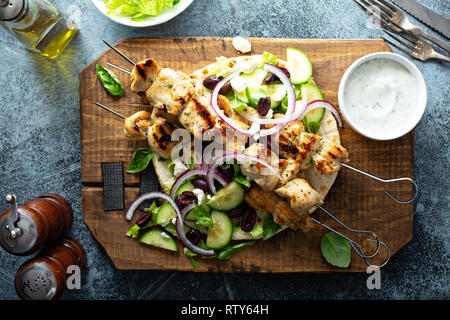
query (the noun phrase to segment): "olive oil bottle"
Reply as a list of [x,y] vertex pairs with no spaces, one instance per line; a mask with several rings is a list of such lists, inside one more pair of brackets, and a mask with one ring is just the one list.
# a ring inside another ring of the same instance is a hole
[[46,0],[0,0],[0,23],[5,27],[23,44],[31,50],[51,59],[57,58],[67,46],[78,31],[78,27],[74,25],[69,26],[66,21],[52,4]]

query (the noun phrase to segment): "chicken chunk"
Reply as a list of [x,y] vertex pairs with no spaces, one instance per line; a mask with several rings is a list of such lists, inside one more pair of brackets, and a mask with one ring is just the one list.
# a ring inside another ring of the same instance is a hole
[[309,215],[307,209],[300,214],[299,214],[291,208],[287,201],[283,199],[279,198],[276,204],[275,208],[273,212],[273,216],[274,222],[280,225],[284,225],[288,226],[292,230],[300,230],[305,233],[312,228],[312,221]]
[[299,165],[301,170],[308,169],[311,165],[310,161],[313,155],[316,153],[320,146],[321,137],[316,135],[305,132],[302,132],[296,137],[294,143],[292,140],[285,137],[284,133],[280,134],[279,141],[280,151],[280,155],[285,158],[294,159]]
[[322,139],[320,147],[316,154],[312,158],[312,162],[314,166],[315,171],[322,174],[330,174],[335,172],[340,169],[340,164],[339,159],[344,162],[348,162],[348,154],[346,149],[340,145],[324,139]]
[[252,186],[245,196],[245,200],[248,205],[256,210],[273,213],[274,222],[280,225],[285,225],[294,230],[300,229],[301,231],[306,232],[312,227],[311,220],[308,214],[308,211],[305,211],[300,215],[293,211],[286,200],[280,197],[273,191],[265,191],[258,187]]
[[146,139],[148,131],[148,129],[152,124],[151,117],[151,113],[146,111],[140,111],[125,119],[124,132],[125,136],[129,139],[142,140]]
[[268,212],[273,212],[280,197],[276,195],[276,193],[272,191],[265,191],[258,187],[252,186],[249,191],[245,195],[245,200],[249,206],[257,210],[260,210]]
[[178,141],[171,141],[171,135],[178,127],[174,125],[166,119],[162,118],[155,118],[153,125],[149,127],[147,137],[150,148],[160,156],[166,159],[171,159],[171,153],[173,148]]
[[[241,165],[241,169],[242,173],[250,179],[255,181],[263,190],[273,190],[279,182],[279,177],[260,163],[251,163],[251,161],[247,161]],[[267,148],[262,144],[256,143],[247,148],[244,153],[245,154],[256,157],[266,162],[274,167],[278,167],[278,157],[271,150]]]
[[283,180],[281,182],[283,185],[294,178],[295,178],[299,171],[299,166],[298,164],[295,160],[291,159],[280,159],[279,162],[279,171],[281,176]]
[[319,194],[310,186],[308,182],[304,179],[297,178],[288,182],[282,187],[274,191],[282,197],[289,199],[291,208],[298,214],[303,215],[305,210],[308,210],[321,201]]
[[186,104],[186,106],[179,115],[179,121],[183,127],[184,127],[192,134],[196,137],[201,139],[204,132],[209,129],[213,128],[215,125],[215,116],[212,115],[211,111],[194,97]]
[[161,109],[171,115],[178,115],[180,112],[190,100],[195,93],[195,80],[191,79],[191,77],[181,72],[178,72],[164,67],[155,79],[152,85],[146,90],[145,94],[150,104],[155,108]]
[[161,69],[154,59],[146,59],[136,64],[133,68],[131,75],[131,87],[132,91],[137,93],[144,92],[152,85],[155,80],[159,75]]

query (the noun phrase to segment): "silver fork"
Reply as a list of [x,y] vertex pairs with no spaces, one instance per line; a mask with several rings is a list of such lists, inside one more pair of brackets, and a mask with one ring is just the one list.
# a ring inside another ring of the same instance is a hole
[[[400,33],[400,26],[404,30],[406,30],[416,35],[421,36],[431,41],[440,47],[450,53],[450,47],[445,44],[441,41],[427,33],[420,27],[415,25],[410,22],[405,12],[404,12],[388,2],[384,0],[368,0],[370,4],[364,0],[359,0],[365,5],[362,5],[356,1],[353,0],[360,8],[370,16],[378,14],[386,21],[388,26]],[[369,7],[373,6],[379,9],[378,12],[370,11]]]
[[[407,50],[390,41],[383,37],[382,38],[388,43],[404,53],[416,59],[423,61],[431,59],[439,59],[450,63],[450,58],[435,51],[431,44],[418,36],[412,32],[405,29],[394,22],[390,23],[386,23],[375,16],[373,14],[368,7],[365,7],[357,1],[353,0],[364,12],[375,19],[385,29],[384,32],[411,51]],[[394,33],[397,34],[406,41],[406,42],[395,36]],[[359,0],[369,6],[371,6],[364,0]],[[391,30],[389,32],[385,30]]]

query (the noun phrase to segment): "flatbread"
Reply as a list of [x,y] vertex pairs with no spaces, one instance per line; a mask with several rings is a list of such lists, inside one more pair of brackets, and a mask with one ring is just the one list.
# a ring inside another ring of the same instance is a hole
[[[305,178],[318,193],[323,202],[326,196],[331,188],[336,179],[338,172],[330,174],[319,174],[312,168],[300,172],[300,177]],[[336,121],[331,112],[327,109],[320,124],[320,128],[317,134],[318,135],[336,143],[340,143],[340,137]],[[172,174],[167,165],[167,161],[165,161],[155,154],[153,158],[153,163],[159,180],[165,190],[169,184],[176,180]],[[214,63],[196,71],[191,74],[197,81],[197,93],[202,97],[201,101],[205,103],[209,103],[210,95],[207,90],[203,87],[203,80],[218,63]],[[229,58],[232,64],[237,65],[244,63],[253,63],[261,65],[263,61],[261,55],[255,55],[251,56],[244,56]],[[262,239],[262,235],[254,238],[250,233],[240,230],[234,230],[232,240],[255,240]],[[263,221],[269,213],[261,210],[256,210],[259,221]],[[278,66],[282,67],[286,67],[286,62],[279,60],[277,62]],[[288,226],[281,226],[277,233],[287,230]],[[192,227],[196,227],[195,223],[189,222],[185,223]],[[315,206],[308,211],[311,213],[317,208]]]

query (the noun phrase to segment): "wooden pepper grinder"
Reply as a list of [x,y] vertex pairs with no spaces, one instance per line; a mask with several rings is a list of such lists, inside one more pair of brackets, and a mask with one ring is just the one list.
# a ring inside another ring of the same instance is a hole
[[71,207],[67,200],[60,196],[55,194],[46,194],[25,203],[21,206],[17,206],[16,197],[13,195],[6,195],[6,201],[10,203],[12,207],[3,213],[0,217],[0,245],[12,254],[23,256],[32,254],[38,251],[45,243],[56,239],[68,231],[71,225],[73,217],[73,212]]
[[61,295],[66,285],[68,267],[73,265],[78,266],[82,271],[85,261],[85,253],[83,248],[77,240],[69,238],[62,238],[53,243],[42,251],[36,258],[29,260],[22,265],[17,272],[15,278],[15,288],[18,295],[25,300],[57,300]]

